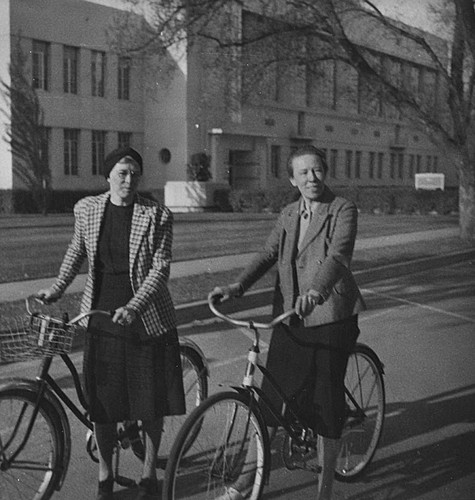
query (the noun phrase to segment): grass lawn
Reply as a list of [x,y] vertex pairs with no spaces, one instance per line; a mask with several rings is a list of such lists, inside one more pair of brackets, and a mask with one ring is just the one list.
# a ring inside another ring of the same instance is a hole
[[[176,221],[174,227],[173,258],[177,261],[258,251],[265,242],[277,215],[273,215],[266,218],[246,217],[242,214],[217,214],[210,214],[209,219],[186,217]],[[57,272],[72,234],[72,226],[44,226],[30,218],[30,227],[2,227],[0,217],[0,228],[2,235],[0,239],[0,283],[54,276]],[[358,238],[365,238],[410,232],[457,226],[457,216],[381,215],[361,214],[359,218]]]

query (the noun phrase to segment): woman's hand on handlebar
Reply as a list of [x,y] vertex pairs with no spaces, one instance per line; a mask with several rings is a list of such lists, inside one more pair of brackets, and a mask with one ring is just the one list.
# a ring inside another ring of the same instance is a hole
[[62,294],[52,287],[49,288],[41,289],[34,295],[34,298],[44,303],[45,304],[50,304],[55,302],[61,298]]
[[323,303],[323,298],[320,293],[310,290],[306,293],[298,296],[295,303],[295,311],[297,315],[301,318],[303,318],[311,313],[316,306]]
[[215,287],[210,293],[208,297],[211,302],[215,304],[219,304],[220,303],[228,300],[232,298],[241,296],[243,294],[242,285],[239,283],[234,283],[228,285],[219,287]]
[[137,316],[135,311],[127,307],[121,307],[116,309],[114,313],[111,321],[120,325],[125,326],[132,324],[136,320]]

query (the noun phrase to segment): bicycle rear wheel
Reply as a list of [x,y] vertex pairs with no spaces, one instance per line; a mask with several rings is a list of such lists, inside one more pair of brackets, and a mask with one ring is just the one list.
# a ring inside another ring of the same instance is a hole
[[385,405],[385,392],[382,365],[377,356],[368,346],[357,344],[355,351],[350,357],[345,378],[347,417],[341,440],[341,446],[336,468],[336,478],[343,481],[350,481],[356,478],[367,468],[375,453],[383,428]]
[[20,500],[46,500],[51,497],[61,477],[63,458],[61,435],[61,422],[52,406],[44,398],[40,404],[39,411],[30,434],[29,438],[21,452],[10,462],[22,442],[34,411],[37,395],[33,392],[18,388],[11,388],[0,391],[0,486],[1,498]]
[[[164,418],[163,429],[159,450],[157,456],[157,468],[165,469],[169,454],[178,433],[183,423],[192,410],[207,398],[208,394],[208,387],[207,370],[200,353],[191,347],[180,345],[180,352],[182,367],[185,398],[186,411],[185,415],[168,416]],[[136,430],[131,441],[131,445],[134,453],[143,462],[145,454],[144,441],[144,436],[140,425],[140,433]],[[132,429],[134,426],[138,429],[136,422],[130,422],[125,424],[125,428]]]
[[[157,461],[157,467],[165,468],[170,452],[179,431],[188,415],[208,397],[208,384],[206,368],[200,354],[193,349],[187,346],[180,346],[181,361],[182,365],[184,390],[185,394],[186,414],[182,415],[165,417],[164,421],[164,425]],[[190,443],[193,437],[190,436]]]
[[179,433],[172,449],[166,470],[163,497],[168,500],[189,499],[195,500],[214,499],[218,498],[226,493],[227,488],[234,487],[243,493],[244,497],[253,500],[259,499],[264,486],[269,448],[266,428],[259,413],[250,407],[249,395],[233,392],[225,392],[213,395],[191,413]]

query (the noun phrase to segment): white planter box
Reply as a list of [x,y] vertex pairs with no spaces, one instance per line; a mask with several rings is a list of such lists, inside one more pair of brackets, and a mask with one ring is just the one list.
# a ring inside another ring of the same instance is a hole
[[214,201],[214,194],[217,189],[230,188],[226,185],[212,182],[186,181],[169,181],[165,184],[164,193],[164,204],[174,212],[200,212],[213,209],[215,204]]

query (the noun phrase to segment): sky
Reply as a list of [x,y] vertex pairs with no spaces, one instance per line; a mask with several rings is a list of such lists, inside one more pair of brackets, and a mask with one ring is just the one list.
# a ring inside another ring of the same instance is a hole
[[436,32],[429,9],[428,10],[429,5],[436,6],[440,3],[439,0],[373,0],[373,4],[386,16],[399,20],[409,25],[431,32]]

